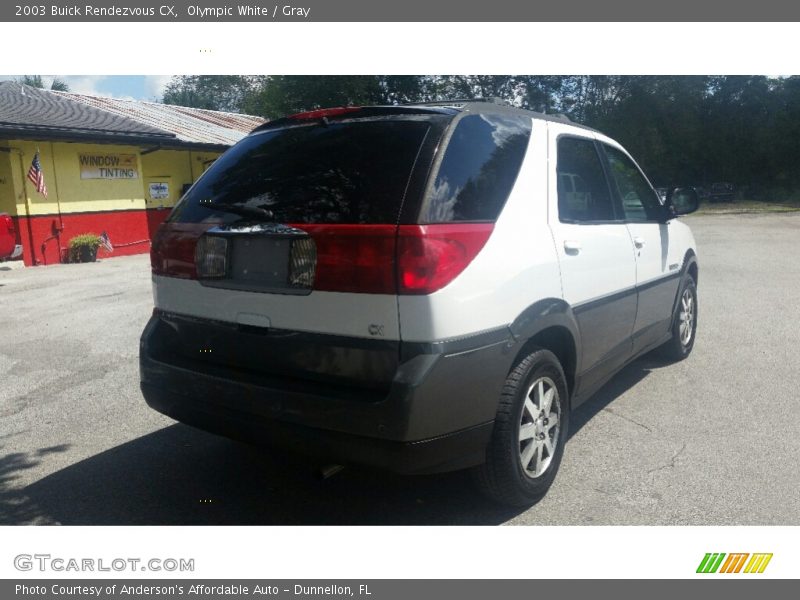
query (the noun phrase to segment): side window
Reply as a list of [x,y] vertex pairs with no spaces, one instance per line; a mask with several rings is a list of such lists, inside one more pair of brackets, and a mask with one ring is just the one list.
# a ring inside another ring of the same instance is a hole
[[567,137],[562,137],[558,142],[558,152],[557,169],[559,217],[561,221],[571,222],[614,221],[614,213],[607,183],[600,159],[593,140]]
[[604,146],[611,172],[619,191],[624,215],[627,220],[636,221],[651,221],[658,220],[664,211],[656,193],[643,176],[635,164],[623,153],[612,146]]
[[458,121],[447,146],[420,222],[435,223],[469,221],[494,221],[502,209],[514,185],[528,146],[531,130],[531,121],[530,117],[499,115],[468,115]]

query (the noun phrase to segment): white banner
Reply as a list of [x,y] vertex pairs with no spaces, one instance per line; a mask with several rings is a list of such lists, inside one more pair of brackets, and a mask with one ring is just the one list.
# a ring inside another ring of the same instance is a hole
[[91,154],[79,154],[80,174],[81,179],[136,179],[139,177],[137,156],[133,154],[105,153],[93,153]]
[[[228,578],[269,577],[292,578],[440,578],[477,579],[510,578],[635,579],[644,578],[721,580],[733,578],[744,580],[800,577],[800,535],[797,527],[677,527],[621,526],[565,527],[550,526],[390,527],[309,526],[229,527],[186,526],[178,527],[115,527],[77,526],[69,527],[4,527],[0,533],[0,578]],[[758,573],[724,569],[724,559],[713,573],[700,567],[708,554],[772,554],[766,569]],[[90,570],[65,568],[71,558],[79,565],[90,565]],[[542,564],[535,559],[543,553],[547,558]]]

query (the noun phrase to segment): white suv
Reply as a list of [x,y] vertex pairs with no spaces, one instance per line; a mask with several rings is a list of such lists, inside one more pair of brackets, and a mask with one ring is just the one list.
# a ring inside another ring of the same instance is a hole
[[473,467],[487,493],[503,502],[522,506],[540,499],[554,479],[567,437],[570,413],[630,360],[661,345],[675,360],[689,355],[696,335],[698,270],[692,233],[674,217],[697,208],[694,190],[674,190],[663,203],[630,156],[613,139],[563,119],[481,101],[460,104],[327,109],[294,115],[261,126],[217,160],[181,200],[156,235],[151,252],[155,309],[141,339],[141,388],[149,406],[180,421],[227,436],[301,449],[335,463],[361,463],[408,473],[432,473]]

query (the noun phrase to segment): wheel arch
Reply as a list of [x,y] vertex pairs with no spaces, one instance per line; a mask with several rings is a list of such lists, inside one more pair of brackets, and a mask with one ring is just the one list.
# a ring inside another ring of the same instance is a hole
[[[695,283],[695,286],[699,285],[699,270],[697,258],[695,253],[691,248],[685,253],[684,262],[681,271],[680,281],[683,281],[687,274],[692,277]],[[673,303],[672,316],[672,322],[674,322],[678,314],[678,307],[682,284],[679,283]]]
[[572,396],[575,390],[576,374],[580,372],[580,332],[571,307],[563,299],[549,298],[537,302],[523,311],[510,326],[511,333],[515,340],[522,344],[516,354],[509,371],[534,348],[544,348],[554,353],[560,362],[567,381],[569,395]]
[[699,270],[697,258],[694,250],[690,249],[685,253],[682,272],[682,276],[688,273],[695,280],[695,285],[699,285]]

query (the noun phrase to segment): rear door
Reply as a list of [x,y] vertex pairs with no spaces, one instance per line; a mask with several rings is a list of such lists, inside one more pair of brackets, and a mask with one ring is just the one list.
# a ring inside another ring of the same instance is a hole
[[549,219],[559,259],[564,300],[572,306],[580,329],[581,341],[582,386],[590,386],[620,365],[631,353],[631,335],[636,314],[635,261],[629,233],[616,211],[612,194],[593,134],[555,123],[549,123],[550,147],[550,206]]
[[638,307],[633,333],[634,353],[663,340],[669,330],[673,305],[679,282],[681,256],[675,255],[680,252],[670,241],[670,223],[655,191],[632,159],[620,149],[607,143],[602,146],[632,241],[636,259],[636,279],[638,298]]

